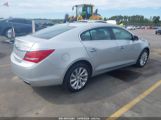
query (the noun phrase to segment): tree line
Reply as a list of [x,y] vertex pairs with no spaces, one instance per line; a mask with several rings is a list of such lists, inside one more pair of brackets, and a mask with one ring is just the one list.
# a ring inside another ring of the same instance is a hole
[[156,16],[150,17],[150,19],[143,17],[145,16],[139,15],[128,16],[116,15],[118,16],[113,16],[107,19],[108,18],[104,18],[105,22],[107,20],[116,20],[117,23],[120,24],[118,23],[123,23],[124,25],[128,25],[143,26],[161,26],[161,23],[160,16]]

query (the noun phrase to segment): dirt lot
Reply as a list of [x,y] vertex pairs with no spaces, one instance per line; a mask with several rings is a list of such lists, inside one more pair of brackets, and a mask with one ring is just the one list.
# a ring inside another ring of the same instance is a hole
[[126,117],[161,117],[161,93],[160,95],[161,87],[160,83],[161,77],[161,35],[155,35],[153,30],[136,30],[132,32],[148,40],[151,44],[151,52],[150,59],[147,65],[143,68],[139,68],[131,67],[109,72],[91,79],[89,85],[82,91],[78,93],[70,93],[63,90],[58,86],[49,87],[33,88],[31,86],[27,85],[20,79],[11,72],[9,56],[12,50],[12,45],[3,42],[3,38],[0,38],[0,103],[0,116],[3,117],[68,117],[108,117],[112,115],[116,115]]

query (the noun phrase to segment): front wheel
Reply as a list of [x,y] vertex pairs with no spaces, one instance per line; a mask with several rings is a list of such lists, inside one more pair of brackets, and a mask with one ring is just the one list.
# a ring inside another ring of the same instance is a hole
[[147,49],[144,49],[139,57],[138,61],[137,59],[137,64],[135,64],[139,67],[144,67],[145,66],[147,62],[149,57],[149,53]]
[[5,31],[5,36],[9,39],[13,38],[12,37],[13,32],[12,34],[13,31],[12,28],[10,28]]
[[88,65],[82,63],[78,63],[78,64],[73,65],[67,72],[64,79],[64,84],[63,82],[64,87],[68,89],[68,90],[72,92],[76,92],[82,90],[86,85],[90,76],[90,70],[88,66]]

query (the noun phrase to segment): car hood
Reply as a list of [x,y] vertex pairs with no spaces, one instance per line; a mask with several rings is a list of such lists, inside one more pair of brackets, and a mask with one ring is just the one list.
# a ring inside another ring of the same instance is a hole
[[0,24],[4,23],[2,22],[4,21],[0,20]]
[[3,25],[4,27],[6,23],[5,20],[0,20],[0,29]]
[[5,21],[6,20],[2,19],[1,18],[0,23],[5,22]]

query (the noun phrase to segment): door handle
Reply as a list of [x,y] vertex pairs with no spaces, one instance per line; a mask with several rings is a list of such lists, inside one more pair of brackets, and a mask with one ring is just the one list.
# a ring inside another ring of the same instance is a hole
[[96,52],[97,51],[96,48],[92,48],[91,47],[90,52]]

